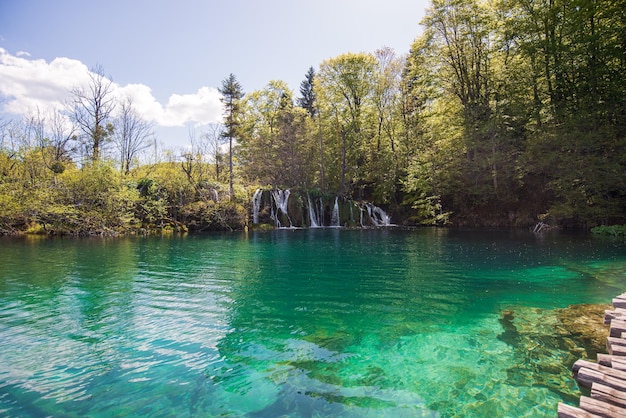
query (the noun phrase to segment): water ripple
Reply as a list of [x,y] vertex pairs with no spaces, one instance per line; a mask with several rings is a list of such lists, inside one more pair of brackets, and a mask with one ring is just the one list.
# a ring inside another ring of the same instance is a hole
[[[548,242],[536,243],[494,236],[469,239],[455,232],[323,231],[277,231],[266,234],[191,237],[184,239],[54,240],[12,245],[0,242],[0,416],[315,416],[434,416],[461,409],[477,416],[517,415],[531,411],[537,416],[548,416],[554,403],[574,389],[557,377],[553,388],[534,384],[536,376],[526,375],[514,385],[509,382],[521,354],[498,338],[503,331],[499,318],[502,306],[538,306],[545,310],[569,304],[609,299],[624,282],[626,268],[623,247],[587,248],[585,242],[566,241],[565,250]],[[502,405],[491,404],[484,399],[502,399]],[[562,351],[546,357],[564,358]]]

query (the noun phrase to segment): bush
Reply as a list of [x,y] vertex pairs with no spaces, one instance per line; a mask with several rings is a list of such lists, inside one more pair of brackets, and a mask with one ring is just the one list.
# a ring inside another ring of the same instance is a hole
[[596,235],[613,236],[618,236],[622,237],[626,236],[626,225],[603,225],[592,228],[591,232]]

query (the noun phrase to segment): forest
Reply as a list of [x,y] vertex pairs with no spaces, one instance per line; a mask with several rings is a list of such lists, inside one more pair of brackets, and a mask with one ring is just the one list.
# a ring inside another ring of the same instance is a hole
[[421,24],[423,29],[404,56],[387,47],[372,52],[344,53],[303,71],[303,80],[296,94],[281,80],[270,81],[263,89],[246,93],[232,73],[221,84],[225,123],[208,127],[190,138],[191,147],[182,151],[152,152],[154,141],[151,124],[137,113],[131,100],[116,100],[102,68],[92,69],[90,86],[74,89],[63,113],[34,112],[21,120],[5,120],[0,127],[0,234],[36,233],[77,235],[242,229],[251,224],[251,199],[256,189],[289,189],[342,200],[372,202],[390,212],[395,223],[405,225],[448,225],[482,227],[529,227],[541,222],[560,229],[626,224],[626,0],[433,0]]

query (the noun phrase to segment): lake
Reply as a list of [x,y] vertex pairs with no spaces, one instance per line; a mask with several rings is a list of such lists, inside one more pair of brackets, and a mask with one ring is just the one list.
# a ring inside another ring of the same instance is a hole
[[576,402],[579,391],[568,369],[577,358],[594,353],[573,323],[588,311],[570,305],[605,303],[626,290],[626,246],[623,241],[554,233],[537,236],[525,231],[472,231],[448,229],[389,230],[310,229],[155,238],[77,239],[0,238],[0,415],[14,417],[73,416],[107,417],[111,416],[384,417],[516,416],[555,417],[558,401]]

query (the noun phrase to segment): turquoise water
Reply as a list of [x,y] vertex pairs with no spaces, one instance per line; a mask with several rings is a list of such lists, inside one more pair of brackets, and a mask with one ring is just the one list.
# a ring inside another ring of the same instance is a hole
[[287,230],[173,238],[76,239],[0,239],[0,416],[24,417],[195,416],[300,417],[341,416],[350,417],[555,416],[558,401],[575,402],[578,390],[568,370],[578,354],[575,339],[564,330],[556,314],[571,304],[605,303],[626,290],[626,246],[623,242],[579,236],[549,235],[538,237],[526,232],[487,232],[432,229],[414,230]]

